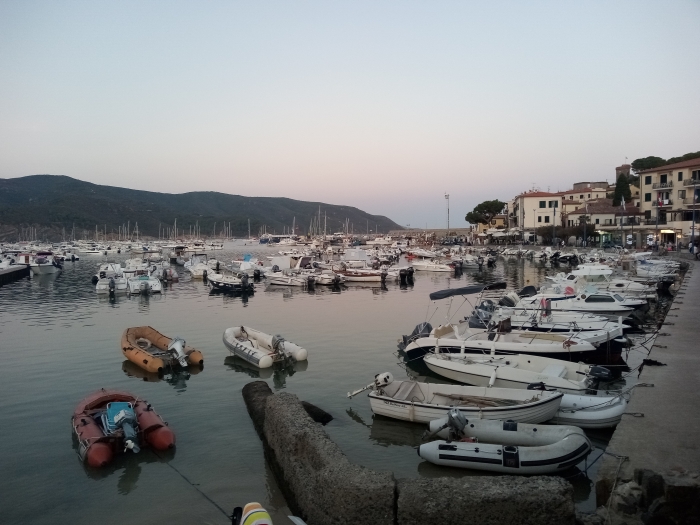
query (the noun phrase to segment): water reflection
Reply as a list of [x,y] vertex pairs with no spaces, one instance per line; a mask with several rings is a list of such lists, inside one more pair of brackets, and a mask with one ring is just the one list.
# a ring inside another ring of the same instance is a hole
[[187,382],[192,376],[200,373],[202,368],[195,366],[190,367],[187,369],[170,370],[163,374],[152,373],[145,370],[128,360],[125,360],[122,364],[122,369],[128,377],[139,379],[146,382],[159,382],[164,381],[173,386],[176,391],[180,392],[184,392],[187,386]]
[[271,367],[261,369],[237,356],[232,355],[225,358],[224,363],[229,369],[249,376],[254,379],[261,379],[265,380],[273,378],[273,385],[276,390],[280,390],[286,388],[286,378],[292,376],[296,373],[306,371],[308,367],[308,361],[301,361],[285,365],[281,363],[276,363]]
[[385,417],[378,415],[373,415],[371,425],[366,423],[362,417],[354,409],[350,408],[345,411],[351,419],[357,423],[366,427],[370,430],[369,439],[379,445],[384,447],[395,446],[405,446],[414,447],[419,445],[423,442],[422,437],[426,427],[425,425],[402,421]]
[[245,292],[212,288],[209,292],[209,297],[221,296],[224,304],[236,302],[240,300],[244,306],[247,306],[250,297],[254,296],[254,292]]

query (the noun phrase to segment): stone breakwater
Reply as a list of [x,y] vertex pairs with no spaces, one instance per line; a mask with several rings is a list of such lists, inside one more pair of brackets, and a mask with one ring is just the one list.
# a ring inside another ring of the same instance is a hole
[[243,397],[254,425],[264,445],[267,459],[293,511],[305,519],[309,525],[353,525],[369,523],[376,525],[414,525],[429,523],[468,523],[472,525],[560,525],[573,524],[575,520],[572,486],[562,478],[551,476],[518,477],[514,476],[466,476],[461,478],[395,479],[392,473],[377,471],[351,463],[336,444],[327,435],[320,424],[315,422],[296,396],[288,393],[272,394],[266,382],[256,381],[243,387]]

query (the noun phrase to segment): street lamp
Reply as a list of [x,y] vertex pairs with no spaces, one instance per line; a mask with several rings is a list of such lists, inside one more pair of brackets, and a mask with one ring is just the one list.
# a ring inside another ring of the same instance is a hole
[[447,202],[447,236],[449,236],[449,194],[447,193],[445,193],[445,198]]
[[695,220],[696,198],[696,190],[697,178],[693,178],[693,212],[692,216],[691,235],[691,243],[692,253],[694,253],[694,249],[695,243],[694,239],[695,235]]

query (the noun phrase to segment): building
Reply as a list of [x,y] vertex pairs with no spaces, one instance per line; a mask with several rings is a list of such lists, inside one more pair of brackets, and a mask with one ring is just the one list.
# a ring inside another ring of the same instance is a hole
[[562,195],[558,193],[543,192],[534,190],[517,195],[513,200],[513,206],[509,213],[511,228],[516,228],[523,232],[545,226],[561,225],[561,213]]
[[[640,180],[640,209],[644,217],[644,223],[649,234],[654,236],[660,242],[675,243],[679,241],[688,243],[693,233],[693,224],[694,208],[700,201],[700,158],[697,158],[639,172]],[[696,224],[700,212],[699,208],[695,218]],[[695,230],[696,238],[700,236]]]
[[490,229],[506,229],[508,224],[507,225],[508,218],[506,214],[502,214],[498,215],[495,215],[491,220],[489,224],[477,224],[477,233],[481,233],[485,232]]
[[603,198],[585,203],[567,216],[566,225],[571,227],[586,223],[588,228],[587,237],[599,236],[602,241],[613,239],[620,239],[621,235],[631,235],[636,232],[640,238],[626,239],[637,245],[642,245],[641,233],[642,219],[642,212],[634,206],[628,205],[612,206],[612,199]]

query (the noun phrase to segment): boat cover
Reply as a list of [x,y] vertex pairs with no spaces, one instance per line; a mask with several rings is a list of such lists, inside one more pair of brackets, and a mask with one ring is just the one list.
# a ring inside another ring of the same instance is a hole
[[442,290],[431,293],[429,296],[431,300],[438,300],[447,298],[458,295],[469,295],[479,293],[485,290],[490,290],[505,289],[508,285],[504,282],[497,282],[492,284],[482,285],[473,285],[459,288]]

